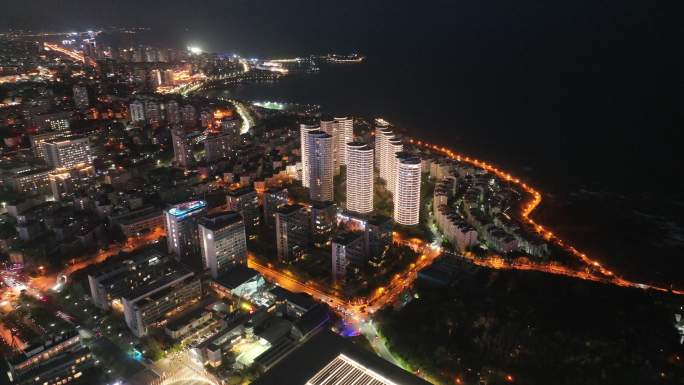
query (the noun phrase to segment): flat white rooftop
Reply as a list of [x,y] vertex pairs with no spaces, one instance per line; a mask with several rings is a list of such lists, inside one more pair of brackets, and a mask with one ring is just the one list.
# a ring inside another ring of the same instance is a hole
[[314,375],[311,379],[307,381],[306,385],[399,385],[388,380],[357,362],[340,353],[335,359]]

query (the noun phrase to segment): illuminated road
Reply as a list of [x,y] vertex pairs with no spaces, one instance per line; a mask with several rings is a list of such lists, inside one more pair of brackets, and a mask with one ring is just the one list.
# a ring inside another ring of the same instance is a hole
[[[352,303],[322,289],[313,284],[306,283],[299,280],[288,271],[283,272],[257,261],[253,255],[249,255],[248,266],[256,270],[268,280],[288,290],[295,292],[305,292],[319,301],[326,303],[345,319],[346,323],[353,325],[362,334],[366,337],[374,351],[382,358],[398,366],[402,366],[400,361],[395,358],[380,337],[372,320],[371,315],[393,301],[410,286],[417,277],[418,271],[430,265],[440,253],[439,248],[432,248],[429,253],[419,257],[418,261],[414,264],[403,274],[395,276],[387,287],[379,288],[367,299],[358,303]],[[416,242],[412,240],[401,242],[416,247]]]
[[48,276],[41,276],[29,279],[29,286],[37,289],[41,291],[46,291],[54,288],[59,276],[63,275],[67,277],[73,273],[86,267],[95,264],[103,262],[109,258],[122,252],[131,252],[144,246],[157,243],[160,238],[166,234],[163,228],[156,228],[148,233],[139,237],[129,238],[125,244],[111,246],[107,249],[100,249],[96,254],[73,259],[67,268],[60,273]]
[[586,270],[577,270],[559,265],[535,263],[528,261],[521,263],[512,263],[496,256],[485,258],[476,258],[469,254],[463,255],[474,263],[483,266],[498,269],[532,270],[568,276],[580,279],[589,280],[625,287],[639,288],[672,293],[678,295],[684,295],[684,290],[675,290],[631,281],[617,276],[611,271],[564,241],[547,229],[533,220],[530,215],[541,202],[541,193],[537,191],[519,179],[485,162],[469,157],[458,154],[446,148],[416,140],[411,139],[410,142],[425,149],[439,153],[452,159],[465,162],[492,173],[502,180],[512,183],[527,193],[530,197],[529,201],[524,204],[520,214],[522,222],[527,222],[541,236],[548,241],[560,247],[570,254],[576,257],[585,264]]
[[349,316],[355,312],[348,309],[353,309],[357,310],[361,307],[358,305],[352,305],[332,293],[327,292],[313,284],[308,284],[300,281],[288,271],[282,272],[274,268],[259,262],[251,253],[248,260],[248,266],[262,274],[268,280],[276,283],[280,286],[288,290],[295,292],[304,292],[340,311],[347,312]]
[[[112,246],[106,250],[99,250],[96,254],[73,259],[65,270],[59,273],[42,275],[26,279],[15,273],[7,271],[0,271],[0,279],[5,280],[11,279],[19,284],[14,287],[7,286],[0,291],[0,309],[4,312],[12,311],[15,302],[22,290],[26,290],[26,293],[36,298],[40,299],[44,299],[44,294],[51,290],[60,289],[68,280],[69,275],[90,265],[103,262],[111,256],[116,255],[120,252],[130,252],[147,245],[158,242],[159,238],[165,235],[163,228],[157,228],[152,231],[140,237],[131,238],[124,244]],[[55,285],[60,281],[61,285]]]
[[415,263],[412,263],[404,273],[395,275],[386,287],[379,287],[367,298],[352,302],[340,297],[338,293],[334,293],[313,283],[303,282],[288,271],[280,271],[273,267],[260,262],[251,254],[248,260],[248,266],[256,270],[269,280],[288,290],[295,292],[305,292],[320,301],[328,304],[343,316],[350,317],[355,321],[369,320],[369,315],[383,308],[394,301],[413,284],[420,270],[430,265],[441,254],[441,247],[422,247],[420,241],[413,239],[405,241],[398,238],[395,233],[395,242],[408,245],[417,250],[421,250],[425,253],[420,255]]
[[91,58],[85,56],[81,53],[77,51],[66,48],[56,44],[44,43],[44,47],[49,50],[57,52],[66,56],[76,61],[78,61],[93,67],[97,67],[97,62]]
[[386,360],[398,366],[401,366],[400,362],[395,358],[387,347],[384,342],[380,337],[378,332],[376,328],[371,319],[366,321],[361,321],[359,328],[360,331],[366,338],[375,352],[381,357]]
[[242,134],[248,133],[250,129],[254,126],[254,120],[248,110],[246,106],[240,102],[236,100],[229,101],[235,106],[238,113],[242,119],[242,124],[240,132]]

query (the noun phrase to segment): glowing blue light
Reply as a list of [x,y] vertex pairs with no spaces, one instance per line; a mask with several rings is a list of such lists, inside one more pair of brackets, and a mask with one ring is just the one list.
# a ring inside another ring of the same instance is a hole
[[203,208],[207,205],[206,201],[200,200],[192,201],[177,205],[168,210],[168,213],[176,217],[182,217],[187,215],[195,211],[199,210]]
[[143,360],[143,356],[141,352],[136,349],[131,349],[133,350],[129,352],[129,356],[133,359],[139,362],[140,362]]

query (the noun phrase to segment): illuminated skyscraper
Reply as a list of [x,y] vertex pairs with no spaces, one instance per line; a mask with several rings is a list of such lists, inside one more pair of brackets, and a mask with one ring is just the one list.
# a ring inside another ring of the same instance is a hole
[[318,130],[307,133],[307,152],[306,156],[309,169],[308,175],[309,179],[309,194],[312,201],[333,201],[333,147],[332,136],[322,131]]
[[396,154],[395,177],[394,212],[394,221],[402,225],[411,226],[419,224],[420,202],[421,178],[421,160],[417,155],[406,152],[400,152]]
[[348,233],[337,235],[332,241],[332,277],[335,282],[344,282],[347,276],[350,272],[349,267],[352,265],[359,267],[363,265],[366,259],[364,251],[364,240],[363,233],[357,232],[355,233]]
[[138,122],[143,122],[147,119],[145,117],[144,106],[142,102],[138,100],[136,100],[129,105],[129,116],[131,121],[135,123]]
[[181,120],[180,113],[179,105],[177,101],[173,100],[167,102],[165,110],[166,115],[166,120],[169,124],[174,125],[179,124]]
[[181,129],[174,129],[172,132],[172,142],[174,154],[174,162],[178,165],[185,168],[191,167],[195,163],[195,159],[192,150],[192,144],[187,134]]
[[81,137],[81,138],[57,139],[44,142],[44,149],[48,165],[53,168],[71,168],[77,165],[84,164],[90,165],[92,162],[90,146],[88,138]]
[[78,85],[74,85],[73,87],[74,103],[76,108],[83,109],[87,108],[89,105],[89,98],[87,88],[83,86]]
[[212,128],[214,120],[214,114],[210,111],[205,109],[200,112],[200,124],[202,128]]
[[318,201],[314,201],[311,205],[311,235],[314,246],[321,248],[329,246],[333,235],[336,222],[337,207],[335,203],[331,201],[322,202]]
[[196,113],[196,108],[192,105],[188,104],[183,106],[181,111],[182,121],[184,127],[195,127],[197,118]]
[[159,102],[153,100],[149,100],[145,102],[145,116],[150,124],[155,124],[161,122],[161,111]]
[[333,118],[332,120],[322,119],[320,124],[321,130],[327,133],[333,137],[333,157],[334,159],[333,168],[336,175],[340,173],[340,166],[347,164],[346,148],[346,144],[353,141],[353,119],[345,117],[340,118]]
[[65,134],[68,134],[68,131],[49,131],[44,133],[32,135],[29,135],[29,141],[34,154],[36,157],[41,158],[47,161],[47,154],[45,148],[45,143],[56,139],[65,137]]
[[346,144],[347,169],[346,174],[346,209],[353,212],[362,213],[370,213],[373,209],[374,176],[373,171],[373,149],[365,143],[359,142],[351,142]]
[[49,178],[50,187],[55,201],[64,200],[69,197],[71,197],[80,190],[88,186],[92,185],[95,173],[93,166],[87,165],[66,170],[57,170],[50,173]]
[[385,155],[387,158],[385,165],[386,169],[385,171],[387,179],[386,180],[386,184],[390,192],[395,193],[395,182],[396,174],[394,168],[395,164],[396,154],[403,151],[403,144],[400,140],[392,138],[388,141],[386,145]]
[[207,208],[207,202],[200,200],[186,202],[171,207],[164,211],[165,221],[165,226],[167,237],[167,244],[169,253],[174,255],[176,259],[196,268],[201,267],[200,247],[198,225],[200,218],[206,214]]
[[382,133],[381,130],[386,129],[390,129],[388,122],[378,118],[374,120],[375,132],[375,160],[374,158],[376,168],[379,170],[382,168],[380,164],[383,159],[382,154],[382,146],[384,138],[384,135],[379,135]]
[[308,152],[308,136],[310,132],[316,131],[320,130],[320,126],[311,124],[300,124],[300,150],[302,161],[302,183],[303,187],[309,187],[309,169],[310,171]]
[[298,204],[292,205],[285,205],[276,210],[276,242],[278,258],[283,262],[290,263],[298,259],[304,255],[308,248],[310,231],[308,213],[305,207]]
[[263,201],[264,223],[272,227],[275,223],[275,214],[277,209],[287,204],[288,204],[288,190],[285,188],[280,187],[280,188],[273,187],[266,190],[263,195]]
[[213,214],[200,219],[199,228],[203,261],[205,268],[209,269],[213,278],[217,277],[222,273],[237,265],[246,265],[247,261],[247,250],[245,228],[244,223],[240,214],[233,211],[228,211],[215,214]]
[[242,216],[244,221],[247,234],[250,240],[256,237],[258,228],[260,224],[260,211],[258,197],[256,192],[253,187],[249,186],[239,188],[228,191],[226,198],[227,202],[227,209],[233,211],[239,212]]
[[175,85],[175,75],[173,70],[171,69],[166,69],[163,73],[163,81],[164,85],[168,86],[172,86]]
[[162,86],[163,85],[162,72],[158,69],[152,69],[150,73],[151,81],[152,79],[152,84],[156,87]]
[[235,133],[228,132],[212,133],[214,132],[208,134],[204,142],[206,161],[212,162],[233,155],[236,151],[237,145],[239,142],[239,133],[236,137]]
[[376,120],[375,143],[375,157],[376,165],[379,171],[379,176],[385,183],[387,189],[392,192],[394,191],[394,174],[395,154],[403,149],[402,143],[396,137],[386,121],[378,119]]

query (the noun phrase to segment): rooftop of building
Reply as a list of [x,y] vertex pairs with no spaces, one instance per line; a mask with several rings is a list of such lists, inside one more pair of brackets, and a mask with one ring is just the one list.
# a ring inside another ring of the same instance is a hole
[[310,137],[327,138],[331,138],[333,137],[329,134],[323,131],[319,130],[313,130],[315,131],[311,131],[308,133]]
[[[327,330],[322,330],[279,362],[265,374],[252,384],[257,385],[280,385],[286,377],[288,385],[297,385],[314,384],[312,385],[346,383],[344,379],[350,379],[357,375],[361,381],[354,383],[361,384],[394,385],[429,385],[425,381],[379,357],[355,345],[351,342]],[[321,371],[341,356],[347,370],[331,377],[332,371],[326,373]]]
[[150,293],[184,278],[192,277],[194,274],[185,266],[174,260],[169,260],[165,265],[166,270],[162,275],[154,278],[145,284],[128,291],[122,297],[129,300],[136,300],[145,297],[151,297]]
[[[151,248],[136,253],[124,259],[109,259],[97,265],[97,269],[93,269],[92,274],[88,274],[95,278],[108,275],[116,271],[127,270],[132,266],[141,264],[149,266],[153,266],[157,263],[163,263],[168,258],[157,249]],[[107,278],[109,281],[111,278]]]
[[172,206],[166,211],[172,215],[178,217],[184,216],[188,214],[205,208],[207,205],[206,201],[200,200],[194,200],[196,201],[191,201],[178,204]]
[[255,192],[254,188],[251,186],[241,186],[243,187],[236,188],[228,191],[227,194],[228,196],[237,197],[247,194]]
[[416,154],[410,152],[404,151],[400,151],[402,152],[397,152],[395,156],[402,164],[407,164],[420,165],[421,161],[420,157]]
[[333,243],[344,245],[348,245],[356,241],[363,236],[363,233],[359,232],[347,232],[339,234],[338,234],[332,239]]
[[213,231],[218,230],[227,226],[241,222],[243,219],[239,212],[233,211],[224,211],[216,213],[210,214],[199,220],[199,224],[208,229]]
[[279,317],[270,317],[260,325],[260,331],[255,334],[267,341],[271,344],[274,344],[289,334],[293,326],[291,322]]
[[338,117],[333,116],[333,115],[326,114],[322,116],[321,115],[320,121],[323,122],[329,122],[342,121],[350,119],[352,119],[346,116]]
[[390,123],[384,119],[382,118],[375,118],[374,121],[374,126],[375,124],[376,128],[381,127],[386,127],[390,126]]
[[377,214],[369,217],[368,218],[367,223],[373,225],[377,226],[380,225],[391,224],[393,219],[390,217],[382,215]]
[[138,221],[151,218],[158,217],[162,215],[162,211],[159,209],[154,207],[148,206],[135,210],[131,211],[118,215],[112,217],[115,221],[123,225],[126,225],[138,222]]
[[206,309],[202,306],[199,306],[188,311],[168,321],[165,327],[170,330],[175,331],[181,329],[189,323],[204,316],[207,312],[211,311]]
[[268,350],[261,354],[256,358],[254,362],[262,367],[269,368],[280,360],[292,351],[296,346],[295,341],[291,338],[283,338],[275,344],[271,346]]
[[71,143],[72,142],[87,141],[88,139],[87,137],[79,136],[64,136],[66,137],[54,138],[56,139],[46,140],[45,143],[48,144],[54,144],[58,145]]
[[328,306],[322,303],[317,303],[305,312],[294,324],[294,325],[302,335],[306,335],[322,327],[330,321],[330,312]]
[[194,275],[194,273],[187,271],[185,273],[178,271],[166,276],[149,285],[141,287],[137,290],[133,291],[137,297],[128,296],[136,301],[136,306],[140,307],[144,307],[149,304],[154,303],[179,289],[184,289],[196,282],[199,282],[200,278]]
[[8,357],[8,362],[13,365],[17,365],[45,351],[61,343],[76,337],[77,339],[79,336],[77,329],[69,329],[62,333],[56,333],[44,334],[38,337],[38,339],[29,345],[24,347],[23,352],[15,351],[11,357]]
[[270,187],[265,190],[265,193],[270,194],[275,194],[287,191],[287,188],[283,187]]
[[294,213],[304,208],[304,206],[299,204],[287,204],[289,205],[284,205],[278,208],[277,212],[281,214],[285,214],[285,215]]
[[248,281],[260,275],[256,270],[255,270],[243,265],[238,265],[216,278],[215,281],[219,284],[231,290],[236,288]]
[[238,313],[235,317],[229,320],[228,321],[224,328],[214,334],[198,344],[195,348],[202,349],[209,347],[214,350],[221,344],[220,342],[224,337],[243,325],[249,320],[249,316],[244,313]]
[[322,210],[323,209],[328,209],[336,206],[336,203],[332,201],[312,201],[310,206],[314,209]]
[[39,378],[43,374],[51,372],[56,369],[69,364],[84,355],[88,354],[91,351],[86,347],[81,347],[77,350],[73,351],[67,351],[37,366],[31,367],[31,369],[25,372],[21,373],[18,377],[14,379],[17,382],[21,383],[25,381],[30,381],[35,378]]
[[306,310],[310,309],[318,303],[309,295],[305,293],[296,293],[283,288],[278,286],[272,289],[271,293],[276,296],[277,299],[281,301],[286,301]]
[[370,145],[364,142],[360,141],[352,141],[354,142],[349,142],[348,141],[347,146],[353,147],[358,151],[372,151],[373,149]]

